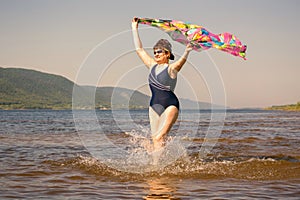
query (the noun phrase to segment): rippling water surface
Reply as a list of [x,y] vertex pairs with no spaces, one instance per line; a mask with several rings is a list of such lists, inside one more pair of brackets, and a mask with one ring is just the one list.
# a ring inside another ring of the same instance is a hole
[[[107,164],[107,160],[96,159],[84,144],[84,139],[75,126],[72,111],[28,111],[0,111],[0,160],[1,164],[0,177],[0,199],[169,199],[299,199],[300,193],[300,112],[267,111],[255,110],[228,110],[222,131],[215,146],[205,157],[201,157],[199,153],[207,130],[212,124],[210,123],[211,113],[207,111],[198,112],[194,111],[182,112],[183,117],[179,119],[169,137],[178,139],[182,144],[189,143],[184,148],[184,153],[169,165],[159,168],[152,168],[147,162],[138,173],[116,169]],[[124,120],[124,127],[114,119],[109,111],[97,111],[98,122],[101,126],[101,133],[97,132],[93,137],[105,134],[114,144],[130,150],[132,156],[138,155],[141,161],[145,154],[140,154],[146,146],[149,122],[146,111],[132,111],[130,114],[137,127],[133,127]],[[201,116],[198,123],[193,118],[197,112]],[[118,157],[119,152],[111,151],[111,158]],[[196,128],[196,134],[187,134]]]

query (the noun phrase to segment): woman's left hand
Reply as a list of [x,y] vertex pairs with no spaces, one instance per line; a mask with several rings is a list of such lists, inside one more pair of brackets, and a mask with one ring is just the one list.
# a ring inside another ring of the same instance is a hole
[[191,43],[188,43],[186,47],[186,51],[189,52],[193,50],[193,47]]

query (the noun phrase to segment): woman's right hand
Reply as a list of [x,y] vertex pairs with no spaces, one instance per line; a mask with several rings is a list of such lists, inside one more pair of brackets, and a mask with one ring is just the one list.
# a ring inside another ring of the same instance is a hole
[[138,18],[136,17],[135,16],[132,20],[132,29],[137,29],[138,27]]

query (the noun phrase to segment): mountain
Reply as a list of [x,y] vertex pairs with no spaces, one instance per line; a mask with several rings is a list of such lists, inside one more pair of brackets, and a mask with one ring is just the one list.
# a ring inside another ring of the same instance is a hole
[[[80,109],[91,109],[95,108],[100,109],[111,109],[112,107],[118,109],[124,109],[128,108],[133,109],[144,109],[148,108],[150,97],[138,91],[123,88],[84,86],[76,85],[71,81],[62,76],[32,70],[17,68],[4,68],[0,67],[0,109],[72,109],[72,99],[73,101],[73,108]],[[185,99],[180,99],[181,108],[197,109],[199,104],[200,109],[208,109],[212,106],[208,103],[197,102]]]
[[[98,109],[111,109],[113,105],[113,109],[125,109],[129,107],[131,109],[146,109],[148,106],[149,98],[150,97],[138,91],[134,91],[129,89],[124,88],[112,87],[102,87],[86,86],[82,86],[75,89],[73,94],[73,98],[74,102],[78,102],[77,108],[84,108],[88,105],[88,107],[94,107],[94,106]],[[96,100],[90,103],[90,99],[94,99]],[[84,107],[80,106],[83,105]]]
[[73,87],[73,83],[64,77],[40,72],[33,70],[22,69],[16,68],[0,68],[0,104],[1,108],[14,108],[18,109],[41,108],[49,108],[57,106],[60,107],[69,106],[71,102],[71,99]]
[[[78,108],[95,108],[110,109],[111,105],[111,97],[114,93],[113,99],[117,99],[116,104],[116,108],[123,108],[125,104],[129,101],[130,108],[146,108],[149,100],[148,96],[137,91],[132,91],[128,89],[108,87],[104,87],[80,86],[75,84],[71,81],[61,76],[41,72],[33,70],[14,68],[0,68],[0,109],[72,109],[72,97],[78,100],[77,103],[79,102]],[[91,101],[89,97],[93,96],[95,94],[95,101]],[[73,88],[76,92],[77,96],[73,97]]]

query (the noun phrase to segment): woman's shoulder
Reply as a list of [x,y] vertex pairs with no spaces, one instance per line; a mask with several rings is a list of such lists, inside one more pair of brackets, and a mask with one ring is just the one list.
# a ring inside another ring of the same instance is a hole
[[150,70],[159,64],[155,62],[156,63],[152,63],[149,68]]

